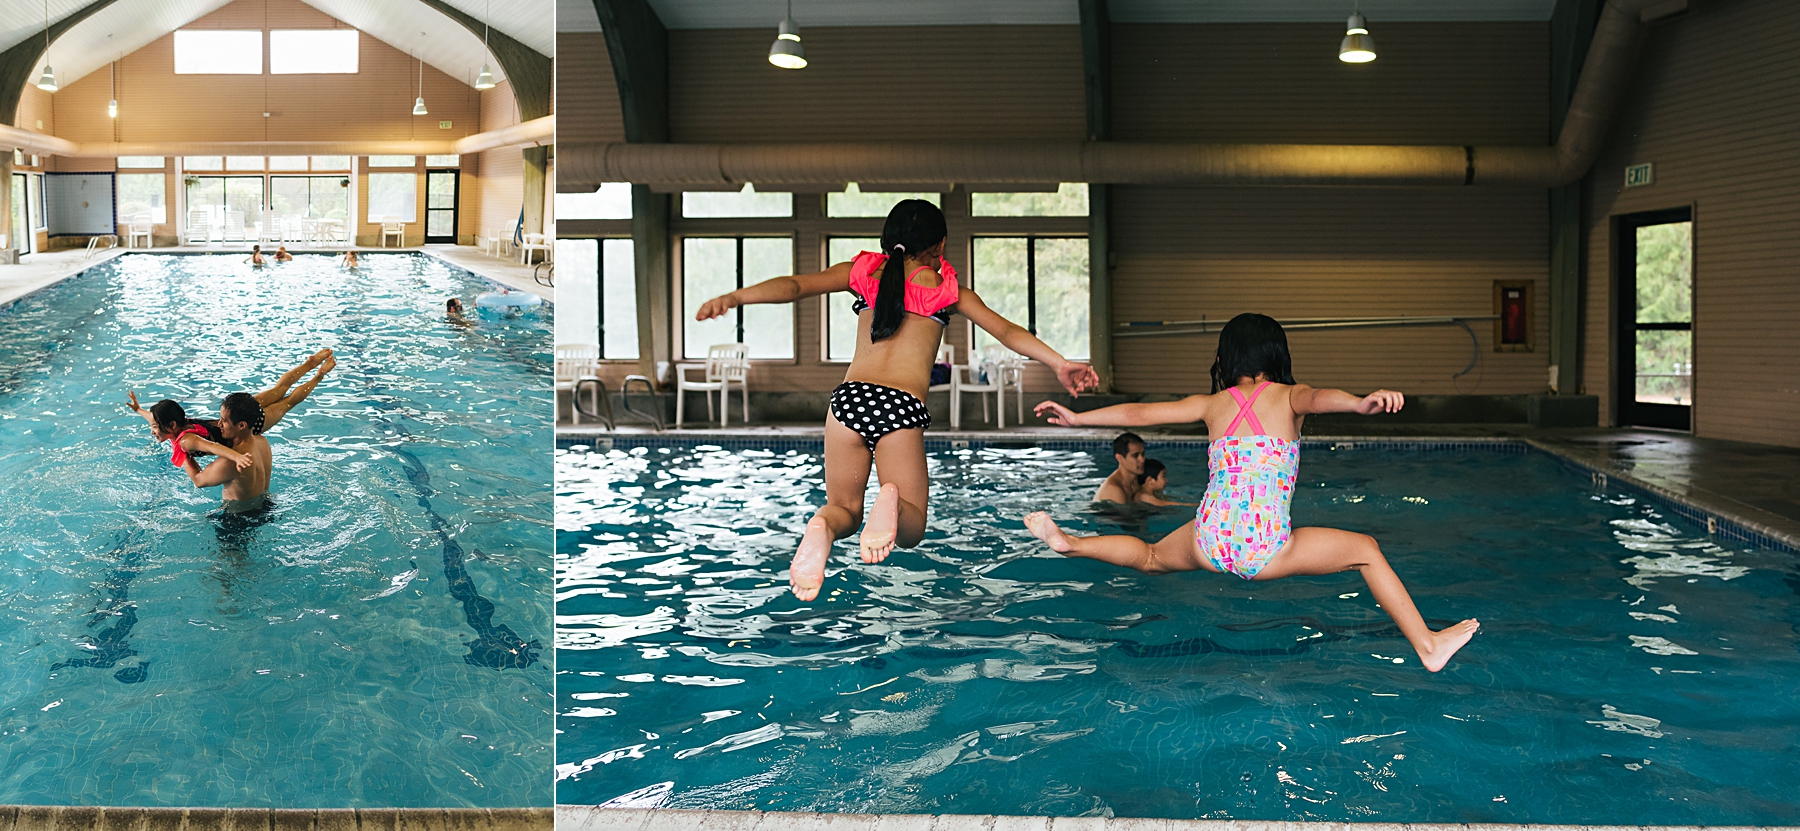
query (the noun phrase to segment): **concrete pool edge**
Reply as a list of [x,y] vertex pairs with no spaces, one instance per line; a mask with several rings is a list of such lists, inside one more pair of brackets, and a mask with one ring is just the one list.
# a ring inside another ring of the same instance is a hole
[[[670,831],[703,828],[707,831],[966,831],[1210,831],[1454,831],[1690,831],[1690,827],[1472,824],[1424,824],[1222,820],[1189,820],[1152,818],[902,814],[892,815],[661,809],[635,809],[558,805],[555,810],[557,831]],[[1794,831],[1783,827],[1717,826],[1715,831]]]
[[269,809],[40,806],[0,805],[0,831],[217,831],[551,831],[554,815],[551,808],[523,808]]

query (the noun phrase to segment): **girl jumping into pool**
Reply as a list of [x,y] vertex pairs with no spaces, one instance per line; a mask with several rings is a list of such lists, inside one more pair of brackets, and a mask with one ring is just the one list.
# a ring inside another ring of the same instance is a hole
[[1371,536],[1323,527],[1290,528],[1290,507],[1298,464],[1300,427],[1307,414],[1341,412],[1368,414],[1400,411],[1404,395],[1381,389],[1362,398],[1336,389],[1316,389],[1293,381],[1286,334],[1274,319],[1258,314],[1240,314],[1223,328],[1211,374],[1215,392],[1166,403],[1122,404],[1080,413],[1046,400],[1034,410],[1060,426],[1140,426],[1205,421],[1209,431],[1209,484],[1194,525],[1179,528],[1154,545],[1132,536],[1077,537],[1063,533],[1045,512],[1030,513],[1024,520],[1028,530],[1060,554],[1092,558],[1154,574],[1202,569],[1257,580],[1358,570],[1382,609],[1395,621],[1428,670],[1436,673],[1473,636],[1480,624],[1472,618],[1435,632],[1427,627],[1407,591]]
[[[888,215],[881,239],[882,252],[865,252],[818,273],[775,278],[705,301],[694,317],[700,321],[716,318],[743,304],[790,303],[805,297],[848,290],[856,297],[858,344],[844,380],[831,394],[824,443],[827,502],[808,522],[790,569],[791,589],[800,600],[813,600],[822,585],[832,543],[862,526],[859,548],[864,563],[881,562],[895,546],[911,548],[924,536],[929,483],[922,433],[931,421],[924,402],[935,357],[951,313],[960,312],[1008,348],[1048,365],[1071,395],[1098,386],[1098,376],[1085,364],[1068,361],[1032,334],[989,309],[973,291],[959,285],[957,273],[942,257],[947,237],[947,225],[939,208],[926,200],[910,199],[899,202]],[[861,513],[872,460],[882,486],[865,524]]]

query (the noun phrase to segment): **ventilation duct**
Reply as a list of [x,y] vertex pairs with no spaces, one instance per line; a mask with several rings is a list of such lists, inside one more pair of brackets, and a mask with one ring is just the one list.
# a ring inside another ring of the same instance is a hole
[[1630,72],[1643,27],[1640,16],[1666,0],[1608,0],[1602,11],[1556,145],[1548,147],[1194,144],[1113,142],[965,142],[680,144],[575,142],[567,135],[557,149],[558,190],[591,191],[604,182],[635,182],[663,189],[734,189],[749,182],[769,191],[786,187],[909,182],[1018,183],[1065,182],[1153,185],[1492,185],[1555,187],[1578,181],[1596,160]]

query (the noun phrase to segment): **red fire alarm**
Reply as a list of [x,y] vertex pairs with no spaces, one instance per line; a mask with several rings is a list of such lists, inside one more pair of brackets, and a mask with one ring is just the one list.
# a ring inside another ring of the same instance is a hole
[[1533,352],[1533,281],[1494,281],[1495,351],[1510,352]]

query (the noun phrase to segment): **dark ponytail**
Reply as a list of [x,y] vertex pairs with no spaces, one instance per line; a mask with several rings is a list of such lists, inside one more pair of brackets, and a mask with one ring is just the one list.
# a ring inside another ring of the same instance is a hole
[[898,202],[888,215],[881,238],[882,253],[888,256],[881,274],[878,293],[874,303],[870,332],[871,342],[879,341],[891,336],[898,330],[904,318],[905,285],[907,280],[905,261],[908,256],[920,256],[947,238],[947,225],[941,210],[929,201],[918,199],[907,199]]

